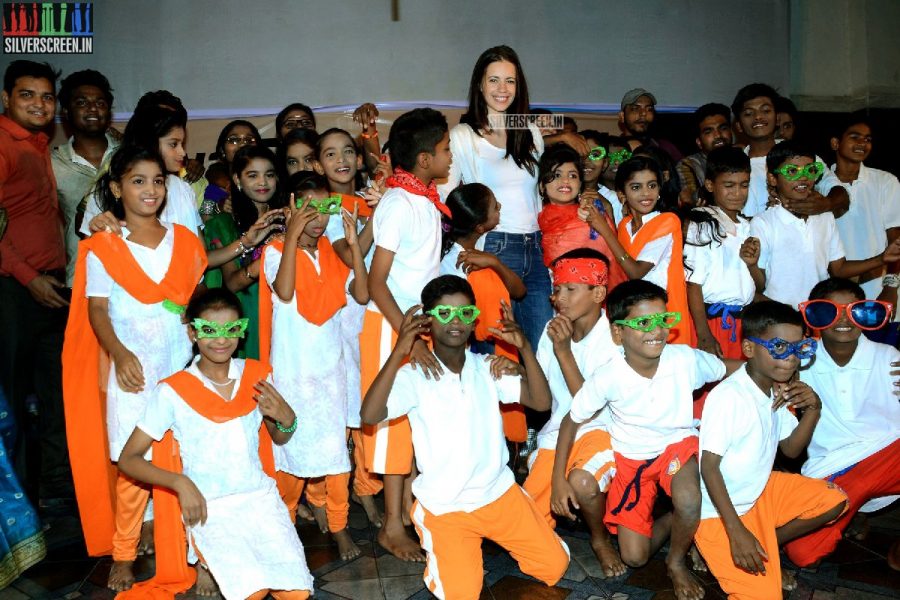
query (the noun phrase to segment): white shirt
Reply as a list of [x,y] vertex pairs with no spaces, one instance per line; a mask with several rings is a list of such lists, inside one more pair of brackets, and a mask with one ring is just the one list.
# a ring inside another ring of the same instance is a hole
[[608,188],[601,183],[598,183],[598,193],[609,202],[612,207],[613,213],[613,220],[616,225],[623,219],[623,204],[619,199],[615,191]]
[[804,475],[817,478],[826,477],[857,463],[891,444],[900,437],[900,406],[891,375],[891,362],[900,360],[900,352],[888,345],[872,342],[861,334],[855,354],[844,367],[837,366],[822,343],[819,347],[815,359],[809,368],[800,371],[800,378],[818,393],[822,402],[822,411],[808,448],[808,458],[801,469]]
[[624,356],[614,356],[604,369],[587,380],[572,401],[570,417],[575,423],[583,423],[608,404],[611,418],[609,430],[614,450],[627,458],[645,460],[659,456],[666,447],[698,433],[693,416],[693,391],[707,383],[720,380],[725,375],[725,365],[717,357],[681,344],[669,344],[664,347],[655,375],[650,379],[640,376],[626,362]]
[[833,214],[829,212],[801,219],[779,205],[771,207],[751,220],[751,235],[760,240],[759,268],[765,271],[766,279],[765,294],[768,298],[794,306],[807,299],[810,291],[817,283],[828,278],[828,265],[846,255],[839,235]]
[[[470,126],[462,123],[450,130],[450,148],[453,154],[453,160],[447,182],[437,187],[443,200],[461,183],[481,183],[489,187],[503,208],[500,215],[500,221],[495,231],[516,234],[528,234],[539,230],[537,216],[541,209],[541,200],[538,193],[538,175],[537,164],[533,166],[534,174],[525,169],[518,167],[512,157],[506,155],[506,149],[497,147],[475,133]],[[534,156],[538,159],[544,150],[544,141],[537,126],[529,125],[535,147]]]
[[[537,435],[537,448],[555,450],[560,426],[565,415],[569,413],[573,397],[564,378],[561,367],[553,349],[553,343],[549,336],[546,327],[539,341],[536,357],[547,378],[552,396],[551,417]],[[571,349],[577,366],[585,381],[598,373],[616,356],[621,355],[621,349],[612,342],[608,318],[604,312],[590,331],[579,342],[571,341]],[[609,411],[601,411],[596,417],[578,428],[576,439],[590,431],[598,429],[607,430],[609,425]]]
[[[265,489],[271,480],[263,471],[259,456],[259,429],[263,418],[258,408],[243,416],[220,423],[212,421],[196,412],[168,384],[158,385],[137,427],[158,442],[170,428],[180,447],[184,474],[189,477],[208,500],[233,494]],[[200,380],[206,389],[219,395],[217,388],[197,368],[200,357],[196,356],[186,371]],[[230,363],[227,378],[236,380],[234,394],[238,389],[244,368],[243,359],[233,359]]]
[[[384,194],[374,215],[374,244],[395,253],[387,279],[387,285],[400,309],[404,314],[411,306],[421,303],[420,294],[425,285],[438,276],[442,241],[440,213],[429,199],[406,191],[400,188],[389,188]],[[376,302],[370,301],[368,309],[377,310]]]
[[420,473],[413,483],[413,493],[427,510],[436,515],[457,511],[471,512],[496,500],[516,482],[512,472],[507,466],[508,455],[498,403],[517,403],[520,397],[522,381],[519,376],[506,376],[494,381],[484,355],[467,352],[462,371],[458,376],[444,367],[445,374],[437,381],[426,380],[422,369],[404,365],[398,372],[387,403],[387,420],[405,415],[409,418],[416,461]]
[[745,306],[752,302],[755,292],[755,286],[747,265],[740,257],[740,247],[750,235],[750,221],[738,215],[738,223],[733,222],[719,207],[704,207],[697,209],[708,212],[716,218],[719,225],[719,233],[724,234],[721,243],[713,240],[706,224],[702,233],[697,223],[690,223],[684,248],[685,269],[688,281],[702,286],[704,302],[711,304],[720,303]]
[[[465,249],[457,243],[455,241],[451,247],[441,260],[440,267],[440,275],[455,275],[467,280],[467,273],[463,270],[461,265],[457,267],[457,262],[459,255]],[[486,236],[482,235],[475,243],[475,250],[483,251],[485,244]]]
[[[773,397],[763,393],[742,367],[716,386],[708,395],[703,410],[700,432],[700,452],[707,451],[722,457],[719,467],[730,499],[738,515],[743,515],[751,509],[767,484],[779,442],[787,438],[799,423],[785,406],[772,411]],[[708,493],[705,483],[701,476],[701,519],[720,516]]]
[[[116,460],[144,410],[158,381],[182,369],[191,357],[191,343],[181,316],[165,309],[162,303],[144,304],[133,297],[112,278],[94,252],[87,254],[86,277],[86,297],[108,298],[108,312],[115,334],[123,345],[138,358],[141,364],[145,383],[143,391],[136,393],[124,392],[117,383],[115,362],[111,363],[106,390],[106,409],[107,432],[111,458]],[[173,259],[174,229],[170,224],[162,223],[168,231],[155,249],[128,241],[129,230],[123,227],[123,238],[128,249],[147,276],[156,283],[163,280]]]
[[[767,176],[766,156],[750,157],[751,167],[751,173],[748,200],[742,212],[749,217],[753,217],[765,211],[769,198]],[[815,186],[815,190],[824,195],[828,194],[831,188],[842,183],[826,165],[823,175]],[[744,148],[745,154],[749,154],[749,146]],[[826,164],[816,155],[815,160]],[[780,143],[783,140],[775,140]]]
[[[861,163],[857,179],[850,183],[840,183],[847,189],[850,196],[850,206],[848,212],[837,219],[837,226],[849,260],[864,260],[880,253],[887,248],[886,229],[900,226],[900,183],[894,175],[884,171],[867,167]],[[875,298],[880,294],[882,287],[880,279],[874,279],[862,284],[868,298]]]
[[[641,249],[637,257],[633,257],[637,261],[645,261],[654,265],[642,278],[667,290],[668,270],[672,255],[673,247],[673,237],[670,233],[660,237],[647,242]],[[653,219],[662,214],[656,210],[642,217],[642,229]],[[632,234],[631,222],[625,228],[632,241],[640,233],[640,229]]]
[[[166,178],[166,203],[158,217],[162,221],[183,225],[192,232],[196,234],[203,225],[198,212],[194,193],[190,186],[176,175],[170,173]],[[86,204],[84,216],[79,232],[85,236],[91,236],[89,225],[92,219],[103,212],[98,204],[99,200],[96,194],[92,193]]]

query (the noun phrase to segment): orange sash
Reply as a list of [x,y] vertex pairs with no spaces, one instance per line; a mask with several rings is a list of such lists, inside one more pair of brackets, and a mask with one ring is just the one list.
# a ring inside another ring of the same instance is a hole
[[171,263],[163,280],[158,284],[148,277],[120,237],[102,231],[80,242],[62,356],[63,369],[62,376],[66,427],[71,466],[87,550],[94,557],[112,552],[112,538],[115,530],[114,517],[116,468],[110,461],[106,427],[105,393],[108,370],[108,357],[101,347],[89,322],[86,292],[86,263],[88,251],[92,251],[103,264],[110,276],[133,297],[144,304],[153,304],[168,300],[180,305],[187,304],[207,265],[205,250],[195,233],[179,225],[174,225],[174,244]]
[[[150,598],[156,600],[172,600],[176,594],[187,591],[195,583],[196,571],[187,564],[186,539],[177,493],[167,488],[153,486],[154,510],[154,539],[156,551],[156,572],[153,578],[136,584],[129,590],[116,595],[117,600],[140,600]],[[247,358],[240,384],[232,400],[228,401],[210,390],[197,378],[186,371],[181,371],[161,381],[167,384],[197,413],[214,422],[221,423],[247,415],[257,407],[254,385],[268,376],[271,371],[271,366]],[[183,470],[179,447],[170,430],[162,440],[153,446],[153,464],[159,468],[178,473]],[[259,451],[264,471],[274,478],[274,462],[271,438],[264,421],[260,426]]]
[[[496,338],[488,331],[488,327],[496,327],[501,318],[500,301],[504,300],[511,305],[509,293],[499,275],[493,269],[485,268],[468,274],[467,279],[473,289],[477,305],[481,311],[474,330],[475,339],[485,341],[493,341],[495,345],[495,353],[519,363],[518,351],[510,344]],[[500,405],[505,435],[510,441],[520,443],[527,440],[527,428],[523,406],[517,403]]]
[[[295,277],[295,297],[298,313],[311,323],[320,326],[326,322],[341,308],[346,305],[345,285],[350,271],[337,254],[328,240],[323,235],[317,241],[317,253],[320,271],[316,271],[312,259],[298,249],[294,249],[297,253]],[[271,246],[283,253],[285,249],[282,241],[275,241],[263,250],[263,265],[260,270],[259,317],[260,358],[266,362],[270,359],[273,308],[272,299],[272,288],[265,275],[265,255]]]
[[668,343],[681,343],[696,346],[695,333],[688,305],[683,260],[683,238],[681,220],[674,213],[662,213],[640,227],[632,242],[629,226],[633,218],[627,215],[618,226],[618,238],[627,253],[633,257],[637,257],[644,246],[648,243],[669,234],[673,237],[671,258],[667,273],[668,311],[681,312],[681,320],[671,331]]
[[355,206],[358,206],[358,217],[370,218],[373,213],[372,209],[363,198],[353,195],[341,194],[342,208],[352,214]]

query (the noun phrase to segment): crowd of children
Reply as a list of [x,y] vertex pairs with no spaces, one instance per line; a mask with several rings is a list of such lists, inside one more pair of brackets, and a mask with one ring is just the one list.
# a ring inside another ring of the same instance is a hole
[[[114,558],[108,584],[124,598],[171,597],[190,588],[231,598],[306,598],[314,587],[293,522],[314,518],[348,561],[360,554],[347,526],[351,497],[362,504],[383,548],[404,560],[425,562],[425,584],[437,598],[478,598],[483,582],[481,543],[486,537],[508,550],[524,572],[551,586],[567,571],[568,547],[554,532],[557,518],[583,519],[604,574],[611,578],[643,565],[668,542],[666,565],[678,600],[702,599],[704,590],[687,565],[709,569],[730,598],[773,599],[796,582],[780,566],[780,549],[798,566],[811,566],[834,550],[851,521],[900,497],[900,409],[893,381],[900,354],[892,345],[900,271],[900,185],[895,177],[862,164],[872,149],[872,130],[864,116],[852,115],[830,139],[838,158],[831,168],[801,144],[784,138],[793,115],[775,121],[782,97],[763,83],[743,87],[730,107],[711,103],[696,110],[697,153],[683,158],[647,135],[657,98],[642,88],[626,93],[619,118],[626,137],[591,131],[503,130],[497,118],[528,109],[524,76],[513,49],[498,46],[483,53],[473,74],[469,111],[452,130],[441,112],[421,107],[398,117],[382,147],[371,103],[356,110],[361,136],[337,128],[317,133],[312,109],[292,103],[276,117],[277,151],[267,149],[252,123],[234,120],[221,131],[216,161],[193,188],[186,180],[185,110],[176,96],[158,91],[144,96],[121,136],[108,130],[77,182],[70,171],[76,145],[54,155],[54,167],[66,181],[66,232],[83,237],[71,262],[72,293],[62,355],[62,379],[70,461],[88,552]],[[2,127],[15,126],[34,80],[56,81],[49,66],[16,60],[4,78]],[[108,128],[111,89],[99,72],[70,74],[58,96],[66,104],[88,97]],[[515,450],[543,412],[522,487],[516,483]],[[136,584],[132,566],[139,552],[157,553],[155,578]],[[806,456],[801,475],[777,467],[776,451],[789,458]],[[9,276],[13,247],[0,241],[0,275]],[[373,500],[384,489],[384,514]],[[900,569],[897,544],[888,560]],[[671,502],[656,503],[660,488]]]

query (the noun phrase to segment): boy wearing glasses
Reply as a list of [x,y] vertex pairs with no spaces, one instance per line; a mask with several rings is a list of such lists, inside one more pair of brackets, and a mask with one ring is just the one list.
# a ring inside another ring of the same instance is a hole
[[[822,402],[821,416],[808,448],[808,458],[802,468],[803,475],[832,482],[848,494],[849,508],[837,521],[789,543],[785,549],[791,560],[802,567],[813,564],[834,550],[844,531],[857,512],[874,512],[892,503],[900,493],[900,410],[891,376],[892,364],[900,359],[900,352],[888,345],[874,342],[861,335],[863,330],[877,330],[890,319],[890,305],[867,299],[860,285],[845,279],[831,278],[816,285],[801,309],[805,323],[821,335],[821,343],[814,364],[800,372],[800,379],[819,392]],[[897,547],[895,543],[893,554],[896,562]]]
[[[525,335],[513,320],[510,305],[503,303],[503,318],[490,333],[519,349],[522,366],[504,357],[474,354],[466,348],[479,314],[470,283],[456,275],[444,275],[429,282],[421,292],[422,305],[413,305],[403,317],[395,347],[366,394],[361,411],[362,423],[373,424],[408,416],[419,473],[412,485],[416,500],[410,513],[427,557],[424,579],[429,590],[439,598],[478,598],[483,584],[481,541],[487,537],[509,551],[523,572],[551,586],[556,583],[566,571],[569,560],[567,546],[556,536],[529,496],[517,485],[510,467],[498,403],[519,403],[542,412],[550,407],[550,393],[545,376]],[[430,334],[434,353],[446,373],[438,380],[404,362],[422,335]],[[425,314],[416,314],[421,307]]]
[[[697,466],[698,432],[693,419],[693,392],[704,385],[719,380],[742,363],[728,360],[728,366],[717,357],[682,344],[666,345],[669,329],[680,321],[681,314],[666,311],[667,293],[661,287],[643,280],[631,280],[621,284],[606,298],[613,342],[623,347],[624,353],[613,357],[603,370],[587,379],[572,401],[571,410],[560,425],[556,453],[557,464],[567,465],[578,427],[608,406],[609,431],[616,464],[616,473],[608,491],[604,521],[610,532],[618,534],[621,559],[631,567],[643,566],[672,535],[666,561],[676,597],[682,600],[703,598],[703,588],[686,567],[684,559],[699,521],[700,509],[699,475]],[[654,520],[653,513],[658,483],[672,500],[674,511]]]
[[814,285],[830,276],[851,277],[867,272],[884,264],[900,261],[900,239],[896,240],[881,253],[865,260],[847,260],[833,214],[827,213],[808,215],[797,208],[806,204],[813,191],[813,186],[824,172],[824,165],[816,161],[813,153],[793,142],[781,142],[771,149],[766,158],[769,184],[774,188],[779,204],[771,207],[751,220],[751,235],[760,241],[759,263],[748,266],[755,282],[758,295],[796,307],[805,299]]
[[[802,360],[814,357],[817,342],[804,336],[803,322],[796,310],[784,304],[768,301],[753,304],[744,312],[742,348],[748,362],[709,393],[703,410],[700,438],[700,464],[702,500],[701,520],[694,539],[708,566],[729,598],[769,600],[782,595],[783,578],[779,561],[779,545],[837,519],[848,506],[844,493],[831,483],[794,474],[771,471],[777,448],[789,457],[798,457],[807,445],[820,416],[821,402],[815,392],[805,383],[792,380]],[[789,576],[784,582],[788,589],[797,584]]]

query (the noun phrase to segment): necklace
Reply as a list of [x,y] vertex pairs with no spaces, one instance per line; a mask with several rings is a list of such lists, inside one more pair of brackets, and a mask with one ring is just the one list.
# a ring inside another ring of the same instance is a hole
[[220,383],[215,381],[210,377],[201,371],[201,374],[203,374],[204,378],[212,384],[218,387],[224,387],[232,384],[235,380],[229,377],[224,383]]

